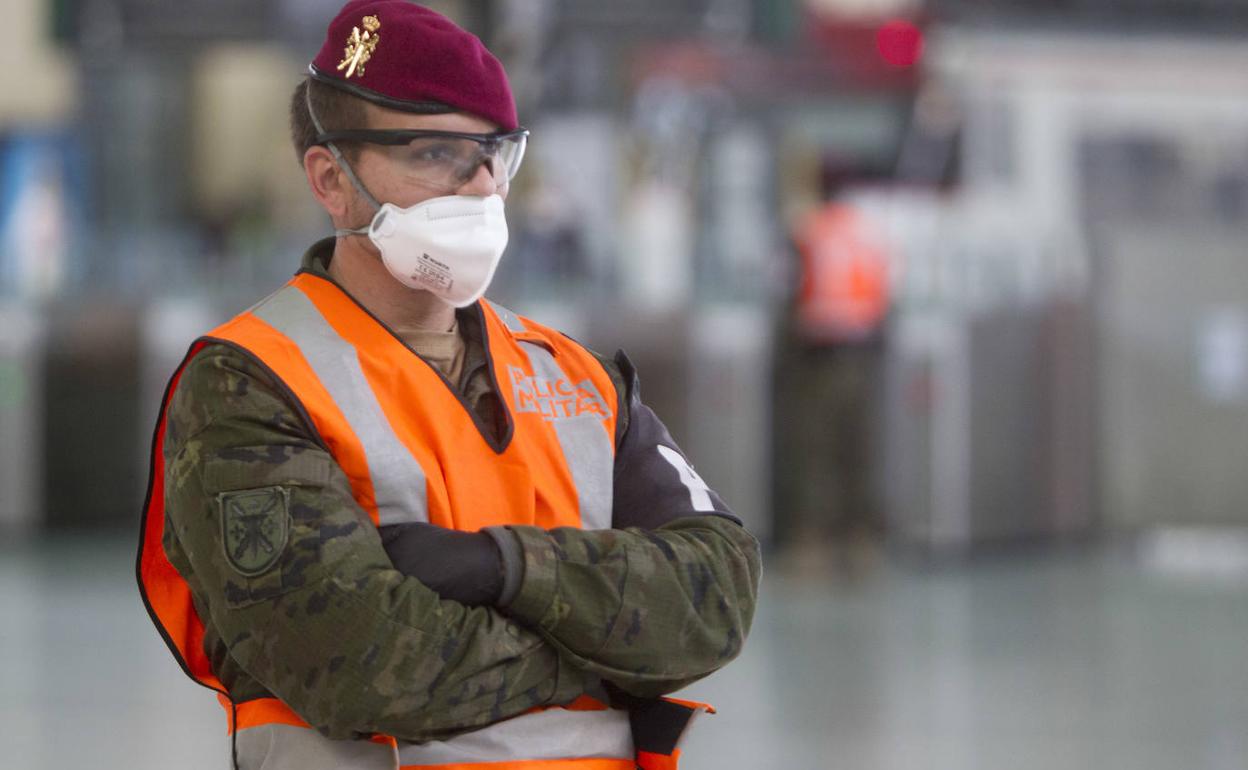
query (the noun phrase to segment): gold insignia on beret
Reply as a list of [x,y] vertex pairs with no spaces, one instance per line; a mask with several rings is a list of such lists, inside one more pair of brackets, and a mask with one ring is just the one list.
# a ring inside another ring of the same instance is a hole
[[363,76],[365,63],[369,60],[380,39],[377,31],[380,27],[380,23],[376,15],[370,15],[363,18],[361,23],[364,28],[363,33],[358,26],[354,26],[344,51],[344,57],[337,67],[337,71],[347,70],[344,77],[349,78],[356,74]]

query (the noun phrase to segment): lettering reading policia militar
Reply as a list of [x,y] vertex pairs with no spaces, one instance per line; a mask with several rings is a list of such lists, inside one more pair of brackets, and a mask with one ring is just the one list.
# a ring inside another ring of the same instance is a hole
[[611,418],[611,411],[590,380],[585,380],[575,385],[565,378],[551,380],[528,374],[520,367],[509,367],[508,371],[513,389],[513,396],[518,412],[535,412],[541,414],[545,420],[568,419],[585,415],[593,415],[605,420]]
[[477,39],[443,17],[405,0],[358,0],[343,6],[290,102],[292,137],[312,194],[331,219],[335,234],[309,247],[295,276],[253,307],[195,340],[169,382],[156,428],[138,564],[140,589],[153,623],[188,676],[216,692],[227,713],[232,764],[241,769],[672,770],[691,719],[710,707],[669,696],[739,655],[753,619],[760,569],[758,543],[697,473],[640,394],[637,374],[624,353],[602,357],[559,332],[482,298],[507,243],[504,203],[527,144],[502,67]]

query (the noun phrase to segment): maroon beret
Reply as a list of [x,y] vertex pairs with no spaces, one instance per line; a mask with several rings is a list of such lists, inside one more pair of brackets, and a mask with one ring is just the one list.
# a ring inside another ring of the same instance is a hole
[[351,0],[329,24],[326,40],[309,67],[313,78],[388,108],[424,114],[463,111],[492,121],[504,132],[518,128],[514,99],[503,67],[478,38],[437,13],[407,0]]

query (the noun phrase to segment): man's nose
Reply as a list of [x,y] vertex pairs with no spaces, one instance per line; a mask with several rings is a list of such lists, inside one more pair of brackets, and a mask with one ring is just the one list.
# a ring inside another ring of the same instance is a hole
[[495,194],[505,195],[506,183],[500,185],[491,170],[492,164],[491,159],[484,159],[476,168],[474,175],[457,190],[458,194],[464,195],[487,196]]

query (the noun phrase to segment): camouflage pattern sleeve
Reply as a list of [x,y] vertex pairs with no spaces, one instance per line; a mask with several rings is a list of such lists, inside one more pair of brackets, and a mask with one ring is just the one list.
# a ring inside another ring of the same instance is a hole
[[383,549],[379,534],[352,497],[346,477],[267,372],[244,354],[226,345],[212,345],[200,351],[188,365],[169,406],[166,439],[166,549],[175,567],[186,577],[207,630],[205,645],[218,675],[236,698],[271,693],[332,739],[380,732],[413,742],[441,738],[519,714],[536,705],[568,702],[583,693],[588,677],[568,664],[547,641],[491,608],[467,606],[441,599],[422,583],[396,572]]
[[504,592],[507,613],[539,631],[576,664],[634,695],[651,697],[672,692],[724,666],[740,652],[752,621],[761,573],[760,546],[713,490],[701,479],[655,413],[641,401],[637,373],[622,350],[611,361],[598,356],[620,392],[620,415],[628,419],[617,441],[614,476],[613,529],[596,531],[507,527],[519,548],[501,547],[507,573],[521,572],[518,590]]
[[632,695],[652,697],[673,692],[719,669],[740,653],[753,618],[761,565],[757,541],[737,522],[721,516],[687,516],[653,530],[637,528],[588,531],[570,528],[547,530],[531,527],[508,527],[521,544],[525,570],[519,593],[506,609],[511,616],[538,630],[580,668],[594,673]]

